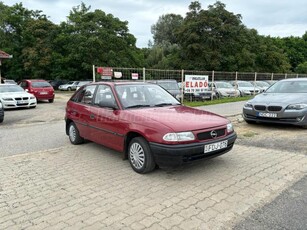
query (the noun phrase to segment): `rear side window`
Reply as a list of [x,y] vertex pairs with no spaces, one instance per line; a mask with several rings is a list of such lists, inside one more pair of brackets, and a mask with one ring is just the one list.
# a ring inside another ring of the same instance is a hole
[[42,82],[44,81],[40,82],[32,82],[32,87],[35,88],[40,88],[53,87],[47,82]]
[[20,84],[21,87],[25,89],[26,88],[28,87],[28,82],[24,81],[23,80]]
[[74,101],[77,102],[87,104],[92,104],[92,101],[96,87],[96,85],[89,85],[85,87],[75,96],[77,96]]

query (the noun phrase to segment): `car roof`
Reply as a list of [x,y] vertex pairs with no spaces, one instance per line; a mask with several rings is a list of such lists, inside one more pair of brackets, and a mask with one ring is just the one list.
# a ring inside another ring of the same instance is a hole
[[92,82],[91,85],[94,84],[100,85],[101,84],[106,84],[111,86],[111,85],[115,86],[116,85],[157,85],[149,82],[137,81],[100,81],[98,82]]
[[25,79],[21,81],[27,81],[36,82],[34,81],[39,82],[44,81],[44,82],[48,80],[40,79]]
[[307,78],[289,78],[287,79],[283,79],[279,81],[307,81]]

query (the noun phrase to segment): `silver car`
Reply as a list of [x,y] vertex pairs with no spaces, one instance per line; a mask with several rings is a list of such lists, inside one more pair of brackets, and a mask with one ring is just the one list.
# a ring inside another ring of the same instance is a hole
[[229,82],[220,81],[217,81],[209,83],[209,88],[211,88],[213,87],[215,91],[218,98],[227,97],[236,97],[240,96],[240,91],[234,88]]
[[293,79],[289,79],[281,80],[276,83],[269,88],[263,93],[256,96],[252,99],[246,102],[243,108],[243,116],[244,120],[248,123],[261,122],[270,123],[291,124],[301,126],[304,128],[307,128],[307,78],[297,78]]

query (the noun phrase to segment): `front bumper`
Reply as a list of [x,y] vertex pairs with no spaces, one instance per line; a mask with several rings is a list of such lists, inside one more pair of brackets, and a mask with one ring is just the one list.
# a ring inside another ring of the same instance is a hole
[[23,101],[19,101],[14,99],[12,100],[3,100],[2,102],[4,109],[17,108],[26,108],[35,107],[37,104],[37,100],[35,99],[31,99]]
[[[201,143],[183,144],[173,145],[169,145],[154,143],[149,143],[152,152],[156,163],[161,167],[172,167],[179,166],[183,164],[203,159],[207,159],[215,157],[223,154],[231,150],[235,141],[237,137],[236,133],[235,132],[223,138]],[[227,140],[229,145],[225,148],[208,153],[204,153],[204,146],[208,144],[216,143],[217,142],[224,141]]]
[[287,124],[301,126],[306,126],[307,124],[307,109],[301,110],[291,110],[287,111],[283,110],[279,112],[277,112],[277,117],[275,118],[265,117],[261,117],[258,115],[258,111],[256,111],[252,109],[243,108],[243,116],[244,120],[248,121],[257,122],[269,123],[282,124]]

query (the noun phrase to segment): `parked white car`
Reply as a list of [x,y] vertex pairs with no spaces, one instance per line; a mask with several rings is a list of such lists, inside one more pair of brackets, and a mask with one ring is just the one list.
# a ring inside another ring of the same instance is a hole
[[217,81],[209,83],[209,88],[212,88],[213,86],[214,91],[215,91],[218,98],[227,97],[236,97],[240,96],[240,94],[239,90],[235,89],[229,82],[220,81]]
[[258,94],[262,91],[261,90],[248,81],[233,81],[232,84],[234,87],[234,88],[239,90],[240,92],[240,96],[246,96]]
[[18,85],[12,84],[0,84],[0,101],[2,102],[3,106],[4,109],[13,108],[20,108],[24,107],[29,108],[35,108],[37,104],[37,100],[35,96],[34,95],[27,92],[22,88]]
[[58,89],[61,90],[67,91],[76,90],[77,86],[79,83],[79,81],[70,81],[67,83],[59,86]]

